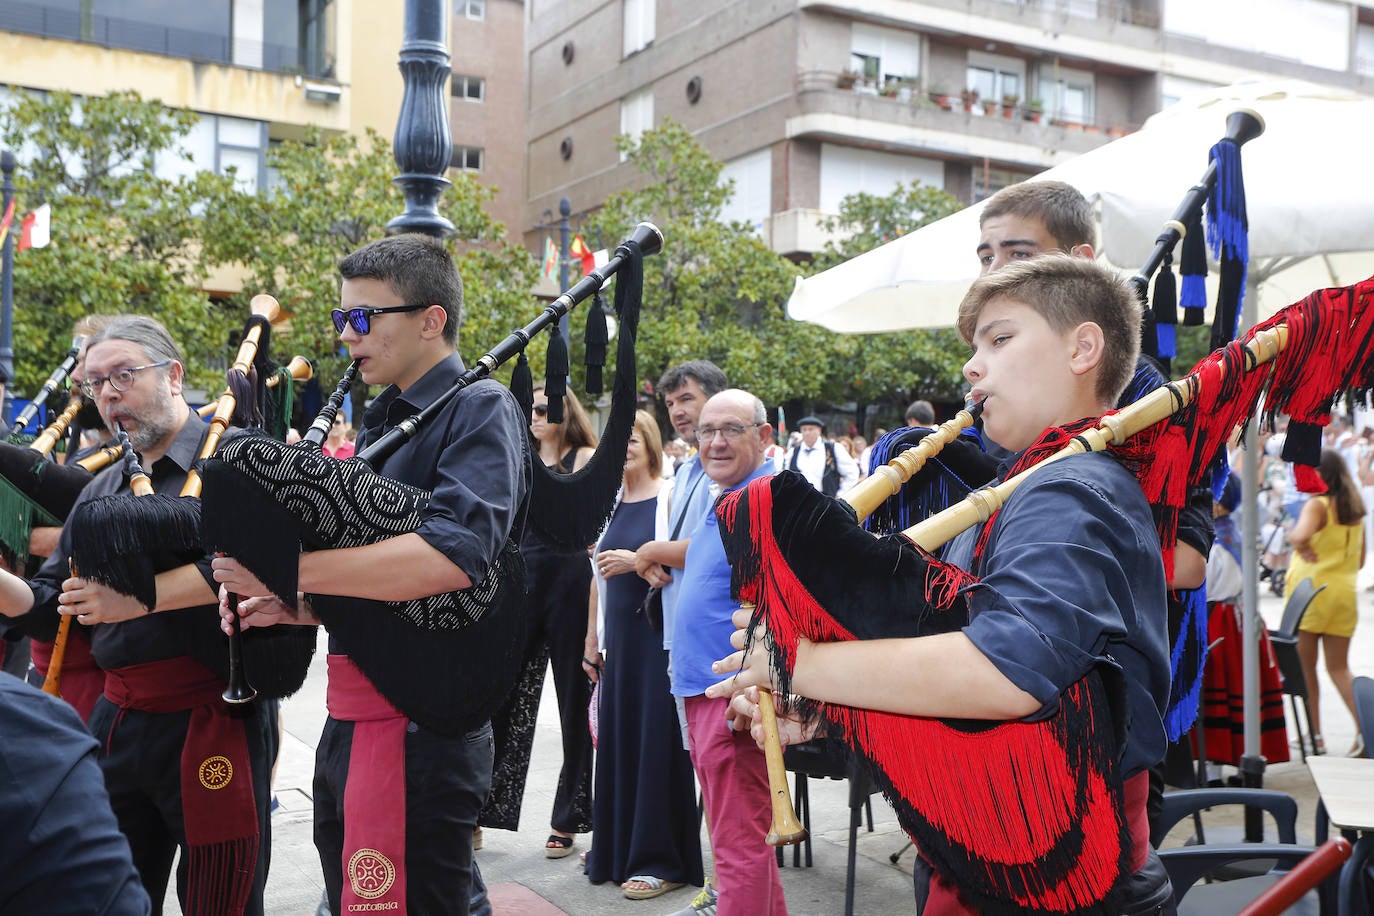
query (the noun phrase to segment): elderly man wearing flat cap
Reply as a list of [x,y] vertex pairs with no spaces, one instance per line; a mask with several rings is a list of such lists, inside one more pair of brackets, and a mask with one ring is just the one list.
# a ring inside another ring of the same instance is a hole
[[858,465],[846,449],[837,447],[835,442],[822,438],[825,423],[813,416],[805,416],[797,423],[802,437],[801,443],[792,449],[785,460],[785,468],[803,473],[813,487],[830,497],[850,489],[858,480]]

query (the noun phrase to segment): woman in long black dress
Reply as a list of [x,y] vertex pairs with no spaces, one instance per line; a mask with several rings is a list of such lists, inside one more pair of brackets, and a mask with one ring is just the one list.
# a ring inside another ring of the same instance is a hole
[[[586,595],[592,578],[587,548],[566,550],[549,543],[528,524],[519,545],[526,564],[528,629],[522,674],[505,705],[492,718],[495,745],[492,790],[479,819],[479,825],[517,831],[531,754],[537,713],[546,672],[551,662],[558,703],[562,736],[563,764],[557,785],[545,853],[549,858],[561,858],[573,852],[575,835],[591,830],[592,747],[587,720],[591,688],[581,662],[585,632],[585,607],[579,596]],[[542,386],[534,390],[530,435],[544,464],[557,473],[571,473],[582,468],[592,457],[597,441],[586,412],[572,394],[564,394],[564,420],[560,423],[548,422],[548,400]],[[480,828],[473,841],[480,848]]]
[[[703,873],[692,765],[683,744],[667,675],[668,656],[662,645],[662,635],[640,611],[648,586],[635,572],[635,550],[666,526],[666,507],[671,484],[661,478],[662,449],[657,424],[649,413],[638,411],[628,449],[622,493],[611,520],[595,551],[597,573],[587,631],[588,660],[596,661],[598,648],[606,658],[600,670],[599,731],[596,759],[592,848],[587,856],[586,874],[594,882],[617,881],[630,899],[648,899],[685,884],[702,885]],[[596,614],[598,592],[602,599],[604,643],[599,639]],[[594,665],[587,669],[596,678]]]

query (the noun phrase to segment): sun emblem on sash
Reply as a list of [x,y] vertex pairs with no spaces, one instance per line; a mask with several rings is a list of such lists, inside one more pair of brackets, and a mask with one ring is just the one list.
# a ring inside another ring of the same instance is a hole
[[207,758],[201,763],[198,769],[198,777],[202,785],[209,790],[218,790],[227,786],[231,781],[233,774],[233,767],[231,762],[226,756],[216,755]]
[[389,858],[375,849],[360,848],[350,857],[347,867],[347,874],[354,894],[363,899],[375,899],[385,894],[393,885],[396,875],[395,867]]

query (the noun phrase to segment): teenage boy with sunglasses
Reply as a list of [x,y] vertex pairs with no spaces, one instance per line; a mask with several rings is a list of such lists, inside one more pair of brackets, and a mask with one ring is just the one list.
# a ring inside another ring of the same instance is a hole
[[[489,722],[467,732],[442,734],[407,720],[331,642],[328,719],[318,748],[314,786],[315,835],[332,913],[392,909],[417,913],[468,913],[471,890],[482,886],[472,854],[472,832],[490,785],[494,743]],[[466,388],[378,470],[386,476],[433,492],[416,531],[361,547],[310,552],[301,555],[298,584],[303,592],[401,602],[464,589],[483,579],[522,517],[532,471],[523,415],[509,390],[486,379]],[[387,386],[364,413],[356,444],[359,451],[451,388],[465,369],[455,349],[463,305],[461,279],[442,243],[421,235],[399,235],[370,243],[340,261],[341,301],[333,320],[367,384]],[[387,838],[388,823],[359,817],[353,801],[371,794],[390,773],[367,768],[353,750],[355,723],[342,717],[346,690],[379,710],[377,717],[404,723],[404,836]],[[242,597],[238,608],[244,626],[316,622],[305,608],[295,617],[250,573],[229,557],[215,559],[215,579]]]

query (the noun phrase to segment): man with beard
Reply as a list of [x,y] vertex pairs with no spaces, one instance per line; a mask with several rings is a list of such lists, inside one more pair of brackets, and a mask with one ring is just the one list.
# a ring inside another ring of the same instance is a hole
[[[100,763],[120,829],[126,835],[144,887],[154,902],[164,898],[174,856],[179,848],[178,893],[184,911],[261,914],[270,842],[268,811],[270,765],[277,751],[275,705],[261,701],[230,707],[219,699],[225,682],[186,653],[191,628],[216,626],[216,592],[194,562],[157,574],[156,606],[148,607],[97,582],[69,574],[71,526],[66,525],[54,553],[31,581],[0,572],[0,611],[10,624],[51,639],[60,612],[90,628],[93,658],[106,673],[105,686],[88,724],[100,744]],[[144,316],[117,317],[89,339],[82,388],[96,403],[107,427],[125,429],[157,493],[178,496],[209,430],[182,397],[184,370],[180,351],[163,326]],[[76,507],[98,498],[129,492],[122,466],[102,471],[82,492]]]

